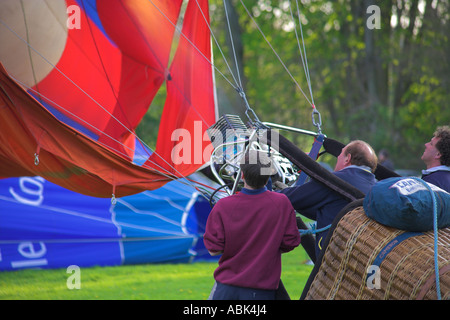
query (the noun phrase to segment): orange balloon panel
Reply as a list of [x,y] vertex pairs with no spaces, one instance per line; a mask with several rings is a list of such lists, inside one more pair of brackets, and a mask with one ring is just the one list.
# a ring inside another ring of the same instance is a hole
[[[204,131],[216,121],[209,29],[203,17],[209,20],[207,0],[190,1],[183,18],[182,35],[179,41],[173,41],[175,26],[181,21],[179,17],[182,0],[54,0],[50,1],[30,0],[1,0],[0,5],[0,61],[6,66],[2,76],[4,88],[0,88],[2,120],[0,127],[0,177],[36,174],[80,193],[109,197],[113,188],[121,195],[139,192],[146,188],[157,188],[172,178],[190,175],[203,164],[205,159],[196,157],[191,163],[175,164],[171,152],[175,146],[170,136],[176,129],[186,129],[194,137],[203,136]],[[160,123],[155,152],[136,144],[135,130],[164,80],[167,81],[168,97]],[[208,141],[193,141],[193,152],[201,151],[209,145]],[[34,153],[41,155],[38,167],[33,164]],[[171,50],[175,52],[173,62],[169,67]],[[132,161],[138,158],[142,159],[140,167]],[[195,123],[201,123],[200,134]],[[18,83],[26,90],[18,90]]]

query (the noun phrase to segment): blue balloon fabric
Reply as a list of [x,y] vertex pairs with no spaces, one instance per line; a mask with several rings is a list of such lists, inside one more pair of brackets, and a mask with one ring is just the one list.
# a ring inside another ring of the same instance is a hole
[[160,188],[117,199],[117,203],[112,206],[110,198],[97,198],[79,194],[61,187],[39,177],[21,177],[0,180],[0,271],[30,268],[66,268],[71,265],[82,267],[124,265],[146,263],[184,263],[208,259],[218,259],[210,256],[203,243],[203,233],[210,210],[209,202],[189,187],[178,181],[173,181]]
[[[403,177],[396,177],[383,180],[376,183],[368,193],[364,199],[363,204],[364,209],[367,216],[384,225],[407,231],[422,232],[433,230],[434,216],[434,208],[432,192],[434,193],[436,201],[436,208],[438,227],[440,229],[450,226],[450,194],[443,190],[418,178],[412,177],[407,178]],[[427,188],[427,184],[431,189]]]

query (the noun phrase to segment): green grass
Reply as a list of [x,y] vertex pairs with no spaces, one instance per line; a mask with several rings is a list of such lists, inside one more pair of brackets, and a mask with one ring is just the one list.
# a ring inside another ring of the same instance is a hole
[[[32,269],[16,271],[0,272],[0,299],[43,300],[54,300],[58,299],[69,300],[137,300],[141,299],[150,300],[206,300],[214,283],[213,272],[217,266],[217,262],[199,262],[190,264],[156,264],[103,267],[81,268],[81,288],[69,290],[67,286],[67,279],[72,275],[65,269]],[[283,255],[282,278],[284,284],[292,299],[298,299],[312,269],[312,265],[305,265],[307,258],[303,248],[299,247],[293,251]]]

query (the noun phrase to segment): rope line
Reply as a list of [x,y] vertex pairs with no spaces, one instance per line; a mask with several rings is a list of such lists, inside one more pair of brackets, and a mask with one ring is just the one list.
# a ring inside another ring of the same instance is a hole
[[[229,71],[235,82],[236,86],[232,85],[230,81],[228,81],[234,89],[238,88],[239,86],[238,82],[232,71],[227,59],[226,58],[220,45],[219,44],[217,39],[211,28],[210,23],[209,24],[198,2],[198,0],[195,0],[200,11],[204,20],[217,47]],[[215,65],[214,68],[216,68]]]
[[[38,91],[39,91],[37,78],[33,61],[31,51],[29,47],[27,47],[29,59],[31,67],[33,78],[36,85],[37,92]],[[23,0],[20,1],[22,13],[25,27],[26,37],[26,41],[29,42],[29,32],[28,27],[25,10]]]
[[233,34],[231,30],[231,27],[229,19],[227,6],[226,4],[226,0],[223,0],[224,10],[225,8],[225,13],[227,24],[228,30],[230,37],[232,50],[234,58],[235,65],[236,67],[237,77],[239,81],[239,86],[242,90],[243,87],[242,84],[242,80],[240,74],[239,67],[237,59],[236,52],[234,44]]
[[301,39],[303,47],[303,49],[302,49],[295,24],[295,19],[293,14],[291,5],[291,1],[289,1],[289,6],[293,23],[294,23],[294,30],[296,37],[300,55],[301,60],[305,74],[310,93],[312,104],[314,108],[315,105],[312,90],[309,70],[307,58],[306,51],[305,43],[303,35],[302,26],[301,16],[299,7],[298,0],[296,0],[297,14],[299,22],[299,27],[301,35]]
[[[174,176],[171,172],[163,168],[152,160],[147,160],[161,170],[153,168],[147,164],[143,164],[140,166],[163,176],[173,181],[178,181],[183,184],[187,186],[191,187],[200,193],[205,199],[209,199],[210,192],[205,190],[204,188],[208,188],[213,190],[214,188],[184,176],[178,177]],[[59,105],[44,95],[41,94],[41,97],[70,114],[92,128],[96,131],[100,132],[107,137],[121,145],[125,148],[132,149],[121,142],[122,141],[117,140],[88,122],[67,110],[63,107]],[[24,87],[35,93],[38,93],[34,89],[28,86],[24,83],[10,75],[9,75],[12,79]],[[127,155],[122,153],[121,151],[106,145],[100,141],[95,141],[99,144],[105,147],[114,150],[118,154],[127,157]],[[193,183],[201,185],[200,187],[193,185]]]
[[310,100],[304,92],[297,81],[293,76],[279,55],[273,47],[259,26],[254,18],[251,14],[248,9],[245,5],[242,0],[240,0],[241,3],[247,13],[261,34],[266,42],[272,50],[281,64],[293,81],[297,87],[301,92],[309,104],[312,105],[311,101]]
[[313,224],[312,226],[311,224],[311,229],[299,229],[300,236],[301,235],[308,235],[315,234],[328,230],[331,226],[331,224],[322,228],[318,229],[317,230],[315,224]]
[[[0,23],[6,27],[11,32],[28,46],[29,50],[33,50],[37,54],[45,61],[59,72],[64,77],[110,116],[115,121],[123,127],[137,139],[142,145],[147,147],[150,149],[145,142],[141,139],[118,119],[72,80],[35,49],[31,44],[20,36],[13,30],[2,20],[0,18]],[[249,105],[242,87],[242,82],[240,76],[234,45],[232,40],[233,52],[236,64],[236,69],[238,73],[238,77],[237,81],[227,61],[226,63],[229,70],[232,75],[235,82],[238,83],[239,80],[239,86],[234,86],[231,82],[192,42],[181,30],[180,33],[201,55],[231,86],[236,89],[245,102],[247,117],[248,115],[248,110],[252,112],[255,118],[259,121],[259,119]],[[267,43],[275,54],[282,65],[296,85],[302,93],[309,104],[313,105],[313,114],[312,116],[313,122],[315,125],[314,116],[318,112],[313,103],[308,98],[305,93],[290,72],[264,34],[247,8],[241,0],[241,3],[249,16],[260,32]],[[304,62],[302,57],[303,64],[307,78],[312,100],[313,102],[312,92],[309,75],[309,70],[307,64],[305,47],[303,42],[305,57]],[[197,0],[196,1],[197,5],[200,9],[200,11],[209,29],[211,34],[219,48],[223,57],[224,55],[217,42],[217,40],[212,31],[210,25],[200,7]],[[161,13],[164,18],[178,30],[177,26],[154,4],[152,0],[149,0],[152,5]],[[181,177],[185,177],[177,170],[156,152],[153,154],[161,159]],[[171,179],[175,179],[172,173],[158,165],[151,160],[149,162],[154,164],[170,174],[165,176]],[[224,0],[225,11],[230,35],[232,38],[227,8]],[[117,142],[125,148],[132,150],[121,142],[109,137]],[[96,131],[106,135],[102,130],[95,128]],[[76,117],[85,123],[88,123],[79,117]],[[192,186],[194,189],[199,191],[197,187]],[[97,47],[97,52],[100,58],[100,54]],[[144,149],[147,156],[148,154],[147,150]],[[105,73],[106,71],[104,66],[102,66]],[[303,40],[303,33],[301,29],[302,38]],[[299,6],[297,2],[297,11]],[[63,110],[68,111],[58,106]],[[43,97],[50,101],[50,99]],[[37,93],[42,96],[38,91]],[[190,183],[187,178],[188,184]],[[298,36],[296,32],[297,38],[298,40]],[[115,95],[116,99],[117,101],[117,96]],[[319,121],[320,119],[320,113],[319,115]],[[107,79],[109,81],[108,76]]]
[[433,222],[434,244],[434,264],[435,274],[436,288],[437,296],[438,300],[442,300],[441,294],[440,283],[439,269],[438,260],[438,221],[437,206],[437,202],[435,193],[429,185],[423,180],[417,177],[410,177],[422,183],[427,189],[430,193],[432,198],[433,206]]
[[[234,89],[235,87],[229,79],[214,65],[212,61],[208,59],[194,43],[180,30],[179,32],[181,36],[182,36],[192,45],[194,49],[196,49],[205,60],[222,76]],[[154,4],[152,0],[148,0],[163,16],[171,24],[176,28],[176,26],[163,12],[159,9],[157,5]]]
[[[310,76],[308,63],[305,43],[303,35],[301,16],[299,7],[298,0],[296,0],[297,14],[299,22],[299,27],[301,35],[301,39],[303,48],[300,46],[300,42],[295,24],[295,19],[292,10],[291,1],[289,1],[289,6],[291,14],[292,19],[294,23],[294,29],[299,49],[300,55],[308,86],[312,103],[312,108],[313,108],[311,116],[312,121],[313,125],[317,128],[319,136],[322,133],[321,128],[322,122],[320,113],[317,109],[315,105],[312,89]],[[317,122],[315,118],[316,114],[319,117]]]
[[[32,50],[37,54],[47,63],[57,70],[60,74],[97,105],[103,110],[113,119],[123,127],[130,133],[143,145],[149,149],[151,149],[148,145],[126,126],[84,90],[79,86],[65,74],[57,67],[53,64],[38,51],[29,43],[18,34],[12,29],[0,18],[0,23],[4,26],[11,32],[19,39],[23,42]],[[24,86],[43,97],[66,112],[87,124],[106,136],[107,136],[121,145],[125,148],[131,149],[119,141],[111,137],[101,130],[88,123],[88,122],[75,115],[35,90],[26,85]],[[152,160],[148,159],[148,161],[168,173],[168,175],[162,173],[150,167],[144,166],[143,167],[154,170],[166,177],[175,180],[177,179],[173,177],[171,172],[157,164]],[[166,163],[173,171],[179,175],[177,178],[187,178],[178,171],[178,170],[169,163],[155,151],[152,153],[154,154]],[[195,187],[196,186],[191,185],[194,189],[198,191],[207,199],[210,198],[203,194],[204,193]],[[112,149],[119,154],[126,156],[118,150],[107,146]],[[13,79],[22,85],[25,85],[16,79],[10,75],[12,79]],[[186,181],[189,186],[191,184],[189,180]],[[148,153],[146,150],[146,156]]]

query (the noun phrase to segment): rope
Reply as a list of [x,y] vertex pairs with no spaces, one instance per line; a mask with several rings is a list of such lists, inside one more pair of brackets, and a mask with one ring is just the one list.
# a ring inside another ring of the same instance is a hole
[[[180,35],[193,46],[193,48],[197,50],[200,55],[221,75],[232,87],[236,89],[236,88],[228,78],[214,65],[212,61],[207,58],[201,51],[201,50],[196,47],[194,43],[181,31],[179,31]],[[174,28],[177,28],[175,24],[168,18],[166,14],[165,15],[158,6],[154,4],[152,0],[148,0],[161,14]]]
[[236,67],[237,77],[239,81],[239,87],[242,88],[242,80],[240,74],[239,67],[236,54],[236,50],[234,44],[233,33],[232,35],[231,27],[229,19],[228,10],[226,4],[226,0],[223,0],[224,10],[225,8],[225,13],[228,29],[228,31],[230,35],[231,45],[234,58],[235,65]]
[[[185,185],[192,188],[197,191],[208,201],[210,192],[200,187],[193,185],[193,183],[213,190],[214,188],[194,180],[187,177],[181,177],[184,179],[178,179],[169,171],[165,169],[153,161],[149,159],[148,161],[160,169],[160,170],[153,168],[148,165],[144,163],[142,167],[155,172],[171,180],[176,180]],[[120,141],[116,139],[84,120],[45,96],[41,94],[41,97],[59,108],[65,111],[69,114],[78,119],[94,130],[103,134],[110,139],[116,142],[121,145],[125,148],[131,150],[131,149]],[[28,86],[24,83],[10,75],[9,76],[16,82],[26,88],[32,92],[37,93],[34,89]],[[116,153],[126,157],[126,154],[124,154],[119,150],[112,148]],[[39,159],[38,154],[35,154],[35,164],[38,165],[39,163]],[[97,143],[105,147],[109,147],[107,145],[99,141]]]
[[[292,19],[294,23],[294,29],[297,41],[299,48],[300,55],[308,86],[310,93],[312,104],[312,108],[313,108],[311,116],[313,125],[317,128],[318,134],[322,134],[321,129],[322,122],[320,113],[316,108],[313,96],[311,83],[309,70],[306,51],[305,43],[303,35],[301,17],[298,0],[296,0],[297,14],[299,22],[299,26],[301,37],[303,49],[301,48],[296,26],[295,25],[295,20],[293,14],[290,0],[289,5]],[[315,118],[316,114],[319,117],[317,122]]]
[[308,235],[315,234],[328,230],[331,226],[331,224],[325,227],[318,229],[316,229],[316,225],[314,223],[312,226],[311,224],[311,229],[299,229],[300,236],[301,235]]
[[[29,61],[31,66],[32,72],[33,77],[34,81],[37,91],[39,91],[37,78],[36,75],[35,69],[31,52],[31,50],[28,46],[27,50],[28,50]],[[27,42],[29,42],[29,32],[28,27],[25,10],[23,0],[20,1],[21,5],[21,9],[22,11],[25,28]]]
[[[235,86],[225,77],[223,73],[219,72],[224,78],[238,93],[243,100],[245,105],[246,109],[245,113],[247,117],[251,122],[255,122],[261,125],[262,124],[254,111],[250,106],[247,99],[244,91],[240,73],[238,61],[237,62],[236,50],[234,44],[233,35],[231,29],[231,25],[229,19],[228,8],[227,10],[226,0],[223,0],[224,10],[231,41],[231,45],[237,74],[237,79],[234,74],[214,34],[209,23],[206,18],[197,0],[196,1],[197,6],[209,30],[211,35],[214,40],[231,75],[235,83]],[[202,56],[218,71],[217,67],[209,60],[203,55]],[[199,49],[192,43],[187,39],[194,48],[199,51]],[[249,112],[253,115],[254,120],[250,117]],[[183,33],[181,32],[179,33],[185,37]]]
[[[232,71],[210,26],[206,18],[199,5],[197,0],[195,1],[206,23],[215,42],[218,47],[228,69],[233,78],[235,85],[215,66],[213,62],[203,55],[203,54],[180,30],[180,35],[184,37],[219,74],[235,89],[244,101],[246,109],[245,115],[246,114],[250,121],[253,121],[249,115],[249,111],[253,116],[256,123],[261,123],[253,109],[250,107],[243,89],[240,74],[239,67],[237,63],[236,51],[235,51],[233,39],[231,32],[227,7],[224,0],[223,1],[227,23],[227,24],[231,39],[231,44],[238,76],[236,78]],[[302,52],[301,55],[303,64],[307,80],[312,102],[310,100],[300,86],[287,67],[269,41],[245,5],[242,0],[239,0],[247,13],[260,32],[266,42],[272,50],[286,71],[313,109],[312,114],[312,124],[318,128],[318,133],[321,134],[321,126],[322,122],[320,113],[316,109],[313,98],[309,74],[309,69],[307,64],[306,51],[303,39],[303,34],[300,23],[301,34],[303,43],[303,49],[305,57],[304,62]],[[152,0],[148,0],[166,19],[170,23],[175,27],[175,25],[158,7]],[[314,120],[316,115],[318,116],[318,121]]]
[[422,183],[429,191],[431,195],[433,203],[433,221],[434,243],[434,266],[435,270],[436,288],[438,301],[442,299],[441,295],[440,282],[439,272],[438,257],[438,228],[437,205],[436,196],[435,194],[431,187],[423,180],[419,178],[415,177],[410,177]]
[[163,240],[180,239],[184,239],[197,238],[200,236],[193,234],[181,234],[179,235],[158,236],[150,237],[141,237],[125,238],[121,237],[113,238],[115,237],[93,238],[65,238],[57,239],[51,238],[47,239],[43,238],[24,239],[10,240],[0,240],[0,244],[19,244],[23,242],[29,242],[38,243],[40,242],[48,244],[59,243],[59,244],[64,243],[94,243],[117,242],[127,242],[150,241]]
[[[306,50],[303,37],[302,26],[300,19],[300,13],[297,1],[297,10],[300,23],[299,23],[303,45],[303,54],[301,49],[297,32],[295,27],[295,32],[300,51],[301,60],[304,68],[307,81],[311,97],[311,102],[310,100],[302,89],[297,81],[290,72],[287,67],[269,41],[242,0],[240,0],[241,3],[248,15],[251,19],[263,37],[266,42],[272,50],[275,55],[297,87],[301,92],[307,101],[313,108],[311,116],[313,125],[318,129],[318,133],[321,134],[321,124],[322,126],[321,116],[314,103],[312,91],[308,65],[307,63]],[[316,114],[319,117],[317,122],[315,118]],[[293,18],[292,9],[291,14],[292,18]],[[293,20],[295,25],[295,18]],[[291,9],[291,7],[289,1],[289,5]],[[304,53],[304,59],[303,57]]]
[[289,6],[293,23],[294,23],[294,30],[296,37],[302,63],[310,93],[312,103],[314,106],[314,101],[313,97],[311,84],[309,71],[306,53],[305,43],[302,30],[302,25],[298,1],[296,1],[298,20],[299,18],[299,26],[303,47],[303,51],[301,47],[299,39],[296,26],[295,25],[295,20],[293,14],[291,5],[291,1],[289,1]]
[[257,28],[260,32],[264,39],[278,59],[288,74],[301,92],[302,93],[309,104],[312,105],[311,101],[309,99],[300,86],[280,57],[267,38],[251,14],[248,9],[245,5],[242,0],[240,0],[241,3],[247,13]]
[[[110,113],[99,103],[72,80],[54,65],[35,49],[30,44],[28,41],[22,38],[3,21],[0,18],[0,23],[13,33],[15,36],[27,44],[28,50],[32,50],[53,67],[63,76],[96,104],[107,113],[111,116],[111,118],[121,125],[138,139],[143,146],[148,146],[142,140],[118,119]],[[260,122],[255,112],[251,109],[241,86],[238,85],[238,81],[241,83],[238,67],[236,62],[236,66],[238,74],[238,79],[235,78],[227,62],[228,69],[233,76],[236,86],[232,84],[230,80],[226,78],[224,74],[194,45],[190,39],[189,39],[180,30],[180,33],[201,55],[220,75],[235,89],[236,89],[244,101],[246,108],[246,115],[251,120],[248,113],[251,112],[257,123]],[[313,124],[318,128],[320,134],[320,123],[321,125],[320,115],[313,104],[310,101],[299,85],[268,40],[252,16],[247,8],[241,0],[241,2],[246,11],[261,33],[263,37],[277,57],[287,72],[313,108],[313,115],[312,113]],[[309,71],[306,58],[306,51],[304,47],[305,56],[304,67],[306,66],[305,74],[306,73],[311,96],[312,99],[312,91],[309,78]],[[170,23],[176,28],[176,26],[158,7],[152,0],[148,0],[166,19]],[[200,10],[203,17],[217,45],[217,41],[203,12]],[[155,152],[153,153],[160,158],[182,177],[181,173],[180,173],[164,159]],[[314,115],[319,114],[319,123],[315,122]],[[225,8],[229,29],[228,12],[225,5]],[[236,61],[235,49],[233,44],[233,52]],[[197,0],[196,2],[198,7],[200,7]],[[126,148],[128,147],[119,142],[122,145]],[[198,190],[195,186],[191,186],[195,189]],[[104,65],[102,69],[106,71]],[[303,34],[301,29],[302,38],[303,40]],[[96,129],[100,132],[104,133],[100,130]],[[223,54],[222,50],[220,50],[222,54],[223,57]],[[84,8],[84,1],[83,3],[82,2]],[[46,99],[50,101],[47,97]]]
[[[141,139],[118,119],[113,115],[105,108],[71,79],[45,57],[31,45],[28,41],[24,39],[17,33],[12,29],[0,18],[0,23],[5,27],[19,39],[27,45],[30,50],[34,51],[38,55],[47,63],[55,69],[65,78],[97,105],[103,110],[114,120],[123,127],[130,133],[137,138],[140,143],[144,146],[150,149],[146,143]],[[113,140],[117,142],[125,148],[130,148],[121,142],[109,136],[103,131],[96,128],[79,117],[75,115],[45,96],[34,90],[30,87],[25,85],[10,75],[12,79],[23,85],[34,92],[40,95],[40,97],[45,99],[51,102],[58,107],[63,110],[69,113],[85,123],[92,127],[99,132],[103,134]],[[147,169],[153,170],[170,179],[176,180],[170,171],[161,167],[153,161],[149,159],[148,161],[163,170],[167,172],[167,174],[149,167]],[[156,152],[154,150],[153,154],[161,159],[171,168],[172,168],[179,178],[186,178],[175,168]],[[200,190],[190,183],[190,181],[186,179],[188,181],[183,184],[189,185],[196,190],[200,192],[205,199],[210,199],[204,192]],[[114,150],[120,154],[122,153],[118,150]],[[191,41],[186,38],[189,42]]]
[[[209,23],[206,18],[197,0],[196,1],[197,7],[198,7],[201,14],[207,26],[210,31],[210,33],[215,42],[218,49],[221,54],[222,57],[236,85],[235,87],[223,74],[219,72],[232,87],[237,90],[239,86],[238,82],[232,71],[230,66],[224,54],[222,49],[217,40],[217,39],[214,34]],[[207,59],[210,64],[217,70],[217,69],[213,64],[212,62]],[[181,30],[180,33],[182,34]]]
[[213,208],[214,206],[213,199],[216,193],[222,189],[226,187],[229,187],[233,185],[234,184],[233,182],[229,182],[229,183],[224,184],[220,186],[216,189],[214,191],[211,195],[209,201],[210,207]]
[[[237,59],[236,50],[234,44],[233,34],[231,30],[231,25],[230,23],[228,9],[226,4],[226,0],[223,0],[223,3],[225,14],[228,30],[230,37],[231,47],[234,59],[237,74],[237,78],[239,82],[238,84],[235,77],[233,74],[231,69],[229,67],[229,70],[235,80],[237,86],[235,89],[243,100],[246,108],[245,114],[250,121],[251,122],[255,122],[258,124],[262,124],[254,111],[250,106],[247,99],[243,88],[242,81],[240,73],[239,66]],[[249,116],[250,111],[253,116],[253,120],[250,115]]]

